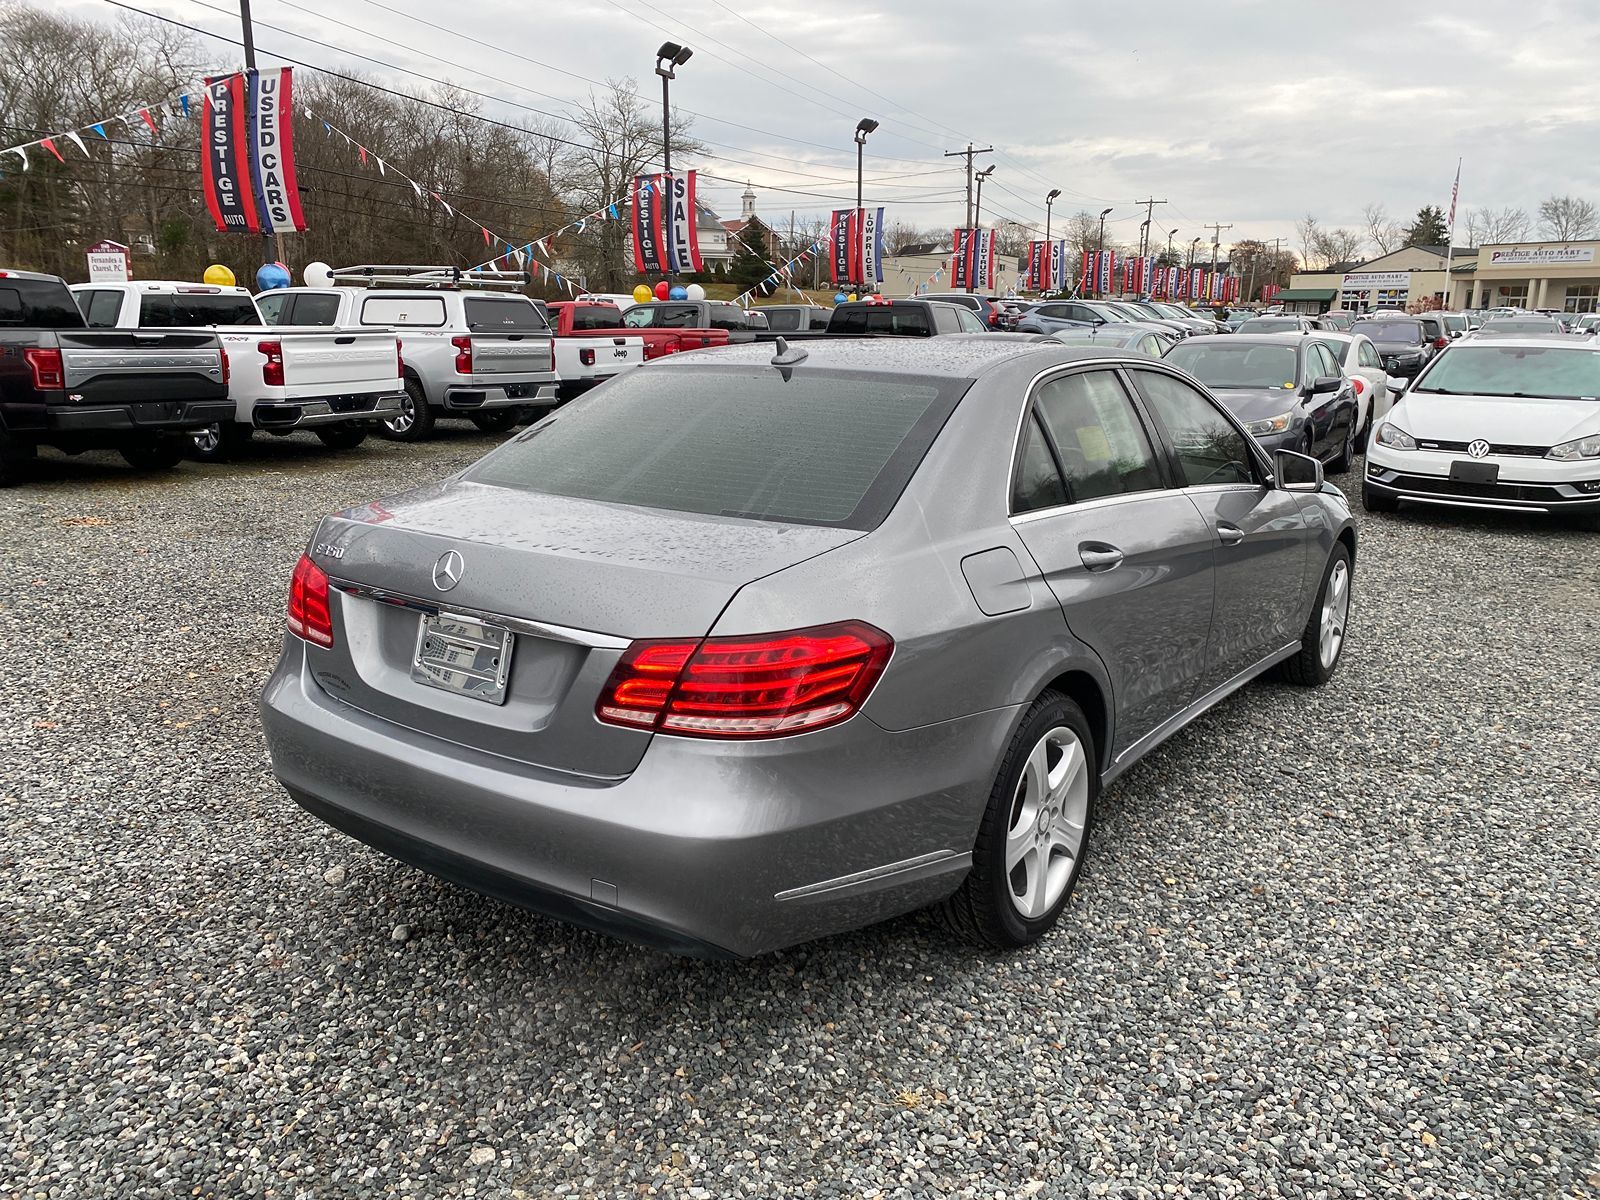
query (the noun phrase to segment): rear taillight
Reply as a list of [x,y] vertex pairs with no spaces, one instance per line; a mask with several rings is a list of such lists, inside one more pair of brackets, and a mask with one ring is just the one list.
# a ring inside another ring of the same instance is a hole
[[556,371],[556,353],[554,340],[553,336],[548,344],[549,357],[547,369],[551,372]]
[[221,375],[221,382],[225,385],[230,384],[231,374],[231,366],[229,357],[225,347],[219,346],[220,365]]
[[403,341],[397,338],[396,347],[396,356],[397,378],[403,378],[404,374],[403,345]]
[[61,351],[57,348],[39,348],[33,347],[24,349],[24,357],[32,372],[33,386],[37,389],[64,389],[64,369]]
[[1433,344],[1435,349],[1443,349],[1447,347],[1449,343],[1449,340],[1447,336],[1442,336],[1434,340]]
[[713,738],[755,738],[781,736],[825,727],[849,719],[860,707],[882,673],[894,648],[892,638],[869,624],[853,621],[775,634],[690,640],[645,640],[633,642],[619,660],[597,702],[596,716],[605,723],[689,736]]
[[1364,381],[1361,377],[1357,376],[1352,378],[1352,383],[1355,393],[1358,397],[1363,394],[1366,386]]
[[596,351],[593,349],[580,349],[580,361],[583,366],[591,366],[595,365],[596,359]]
[[275,341],[258,342],[258,349],[265,359],[262,370],[264,384],[270,386],[284,386],[285,380],[282,344]]
[[291,633],[319,646],[331,647],[334,642],[329,599],[329,582],[327,574],[307,556],[302,555],[293,572],[287,610],[287,624]]
[[455,358],[455,371],[459,374],[468,375],[472,374],[472,344],[469,336],[456,336],[451,338],[451,343],[457,352]]

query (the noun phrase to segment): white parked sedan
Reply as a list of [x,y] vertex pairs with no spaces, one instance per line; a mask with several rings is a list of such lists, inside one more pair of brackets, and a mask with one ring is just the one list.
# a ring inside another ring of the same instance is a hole
[[1369,427],[1369,422],[1381,419],[1389,410],[1392,400],[1389,378],[1380,354],[1372,340],[1363,334],[1328,331],[1312,335],[1310,339],[1324,344],[1334,356],[1352,382],[1357,398],[1360,428],[1364,433]]
[[1600,530],[1600,349],[1590,339],[1548,336],[1458,341],[1433,360],[1375,428],[1368,450],[1362,502],[1368,511],[1392,512],[1403,502],[1473,508],[1573,514]]

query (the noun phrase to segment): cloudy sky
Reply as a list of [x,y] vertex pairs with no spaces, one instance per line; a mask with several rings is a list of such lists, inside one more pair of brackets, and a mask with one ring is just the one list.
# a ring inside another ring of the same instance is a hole
[[[1221,238],[1294,236],[1294,221],[1311,212],[1325,225],[1360,227],[1363,206],[1374,199],[1405,219],[1427,202],[1447,207],[1458,156],[1463,158],[1461,205],[1528,208],[1554,192],[1600,197],[1600,7],[1585,2],[1352,0],[1329,4],[1275,0],[1143,0],[1139,4],[883,0],[683,0],[253,0],[259,46],[324,66],[363,71],[404,87],[427,86],[416,78],[351,56],[357,52],[496,96],[495,115],[513,122],[562,111],[597,81],[631,75],[654,98],[654,49],[668,38],[695,49],[673,89],[674,106],[689,111],[711,157],[694,165],[740,184],[709,184],[710,203],[735,214],[744,178],[756,185],[759,212],[778,223],[854,199],[854,123],[865,115],[883,123],[867,144],[867,198],[914,225],[949,226],[961,219],[964,174],[943,152],[973,143],[997,148],[977,161],[997,168],[984,195],[985,216],[1042,222],[1044,192],[1061,187],[1056,216],[1112,206],[1108,234],[1134,241],[1145,197],[1165,198],[1154,223],[1186,242],[1213,221],[1233,225]],[[236,36],[235,0],[142,0],[141,6]],[[94,3],[83,10],[107,18],[115,11]]]

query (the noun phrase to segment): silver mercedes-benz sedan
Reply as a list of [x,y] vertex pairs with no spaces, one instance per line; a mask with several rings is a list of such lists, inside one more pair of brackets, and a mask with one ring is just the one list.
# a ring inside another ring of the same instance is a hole
[[275,772],[297,803],[337,828],[417,867],[566,920],[691,954],[752,955],[936,903],[953,930],[982,945],[1020,947],[1050,931],[1075,886],[1101,788],[1205,709],[1269,668],[1297,684],[1320,685],[1335,671],[1346,634],[1356,542],[1348,505],[1314,461],[1283,450],[1272,459],[1198,383],[1159,361],[1094,347],[931,338],[914,344],[848,340],[746,345],[666,359],[612,380],[443,482],[323,519],[293,574],[283,655],[261,701]]

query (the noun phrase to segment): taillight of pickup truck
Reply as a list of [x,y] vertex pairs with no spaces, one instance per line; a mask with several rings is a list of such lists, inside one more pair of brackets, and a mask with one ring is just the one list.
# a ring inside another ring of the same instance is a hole
[[65,388],[63,358],[59,348],[44,348],[30,347],[23,350],[23,355],[31,371],[34,387],[39,390],[58,390]]
[[451,338],[451,344],[456,350],[454,368],[457,374],[468,375],[472,374],[472,345],[470,336],[456,336]]
[[263,383],[268,386],[280,387],[285,385],[284,361],[281,342],[263,341],[258,344],[258,349],[265,359],[262,369]]

